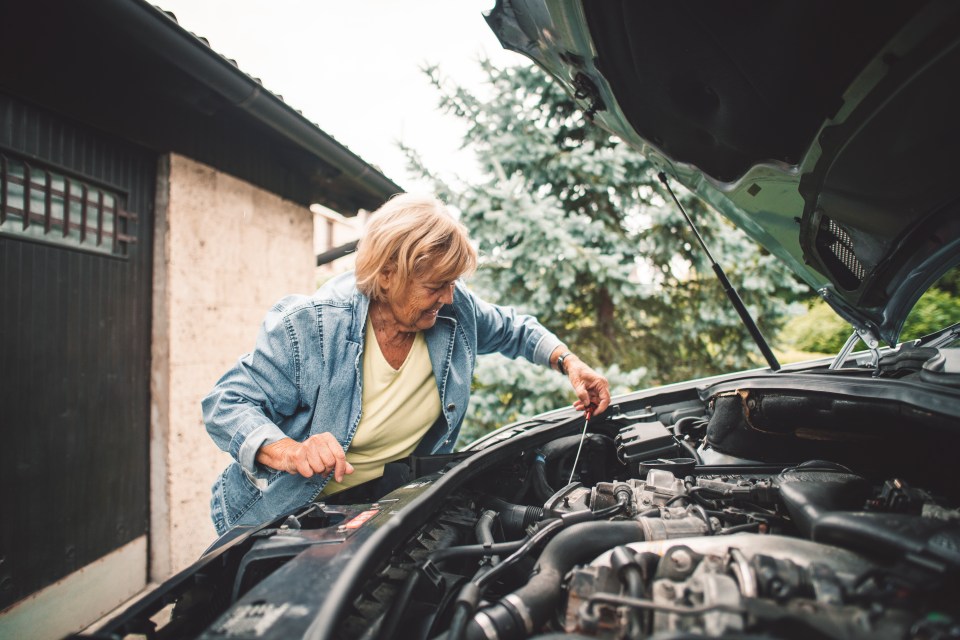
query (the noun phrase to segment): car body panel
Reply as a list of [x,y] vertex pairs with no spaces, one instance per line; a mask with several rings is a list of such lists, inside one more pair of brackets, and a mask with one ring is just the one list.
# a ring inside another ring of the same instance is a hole
[[960,7],[948,2],[673,3],[500,0],[487,19],[505,47],[528,56],[561,83],[593,121],[635,147],[651,161],[737,225],[794,271],[855,327],[893,345],[911,308],[926,288],[960,261],[955,146],[960,139],[960,88],[954,80],[960,70]]

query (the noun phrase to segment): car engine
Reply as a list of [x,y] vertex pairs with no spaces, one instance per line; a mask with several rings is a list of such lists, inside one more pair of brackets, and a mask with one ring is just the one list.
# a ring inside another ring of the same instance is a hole
[[879,379],[869,371],[840,374],[826,372],[731,378],[703,387],[693,383],[631,395],[587,423],[573,410],[554,412],[499,430],[457,454],[406,459],[397,488],[365,504],[311,503],[271,523],[228,533],[191,569],[169,581],[94,636],[100,638],[341,638],[480,639],[575,638],[682,640],[687,638],[925,640],[960,638],[960,485],[956,481],[955,446],[960,408],[956,379],[941,378],[939,386],[917,386],[899,368],[889,380]]
[[[618,410],[589,433],[555,439],[520,455],[455,498],[456,509],[437,518],[476,523],[457,544],[433,550],[411,565],[409,548],[394,556],[394,568],[411,567],[407,580],[382,616],[339,629],[346,637],[391,637],[404,628],[404,637],[483,638],[579,637],[602,638],[960,638],[960,512],[952,486],[945,494],[919,487],[902,478],[877,476],[890,460],[873,459],[867,476],[834,459],[780,463],[740,459],[712,447],[732,426],[715,421],[724,395],[716,395],[710,415],[681,417],[668,426],[654,409],[627,415]],[[876,454],[867,438],[835,435],[832,442],[816,441],[816,447],[834,454],[848,452],[855,461]],[[424,601],[420,581],[433,574],[434,596]],[[903,447],[905,456],[930,444],[921,436]],[[904,471],[934,482],[937,476],[912,465]],[[766,394],[752,394],[754,418]],[[805,405],[795,395],[791,404],[800,416]],[[355,603],[355,612],[365,608],[362,595]],[[781,392],[769,404],[785,401]]]

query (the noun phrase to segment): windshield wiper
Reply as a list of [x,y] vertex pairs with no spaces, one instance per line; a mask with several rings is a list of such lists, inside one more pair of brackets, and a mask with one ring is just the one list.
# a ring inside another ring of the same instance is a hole
[[695,236],[711,264],[713,270],[720,282],[724,291],[736,310],[751,336],[763,355],[772,371],[779,371],[781,366],[769,346],[752,317],[750,315],[738,293],[729,281],[721,267],[714,259],[695,225],[674,193],[667,180],[666,173],[662,171],[658,173],[658,177],[676,204]]
[[914,342],[914,346],[919,346],[939,348],[946,346],[960,338],[960,323],[956,323],[934,333],[923,336]]

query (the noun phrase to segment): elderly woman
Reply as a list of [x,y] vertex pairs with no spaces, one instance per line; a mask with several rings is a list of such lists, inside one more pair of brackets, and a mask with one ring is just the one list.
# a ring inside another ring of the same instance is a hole
[[582,362],[534,318],[478,299],[459,279],[476,268],[476,254],[464,229],[435,198],[407,194],[394,197],[374,213],[357,251],[355,271],[332,279],[312,296],[290,296],[277,303],[266,316],[253,352],[242,357],[203,401],[204,422],[215,443],[235,458],[213,486],[212,517],[219,534],[236,525],[264,522],[305,503],[380,477],[387,464],[413,454],[451,453],[466,413],[476,355],[497,352],[555,368],[568,377],[577,396],[576,409],[604,412],[610,401],[608,381]]

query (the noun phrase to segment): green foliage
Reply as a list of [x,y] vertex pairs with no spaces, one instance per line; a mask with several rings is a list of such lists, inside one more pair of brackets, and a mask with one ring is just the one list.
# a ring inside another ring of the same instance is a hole
[[[799,316],[788,322],[777,339],[802,351],[833,355],[839,352],[852,332],[851,326],[842,319],[822,300],[812,304],[806,314]],[[900,338],[901,342],[917,339],[960,321],[960,296],[956,291],[956,270],[939,281],[920,298],[906,319]],[[861,341],[856,348],[866,348]]]
[[[586,120],[573,101],[537,67],[499,67],[482,62],[491,96],[485,100],[442,78],[435,67],[425,70],[441,94],[441,107],[463,118],[469,126],[463,143],[476,151],[482,177],[464,184],[452,184],[450,177],[429,173],[412,149],[406,149],[412,168],[433,178],[440,196],[462,211],[462,219],[481,252],[481,265],[471,285],[483,297],[535,315],[589,363],[626,389],[643,384],[665,383],[763,363],[678,211],[663,201],[653,168],[642,155]],[[790,312],[781,296],[795,296],[804,289],[738,230],[686,193],[679,196],[765,333],[775,333]],[[564,379],[554,373],[497,359],[480,358],[467,429],[472,434],[572,401],[572,393]]]
[[960,321],[960,291],[957,291],[956,284],[958,279],[954,278],[946,285],[954,287],[952,292],[948,289],[932,288],[923,295],[906,320],[901,337],[902,341],[916,339],[934,332],[952,324]]
[[960,268],[953,268],[937,280],[933,287],[954,297],[960,297]]
[[800,315],[789,321],[779,335],[778,340],[783,343],[805,352],[833,355],[839,353],[845,342],[852,333],[852,327],[838,315],[823,300],[817,300],[811,304],[807,313]]

